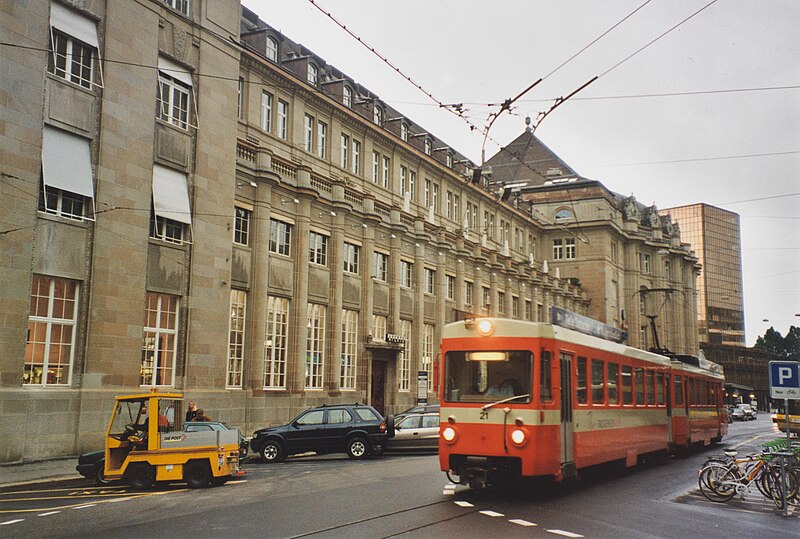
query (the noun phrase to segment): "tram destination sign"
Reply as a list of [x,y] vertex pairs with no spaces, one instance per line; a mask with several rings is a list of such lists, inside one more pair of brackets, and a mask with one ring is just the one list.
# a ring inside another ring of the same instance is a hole
[[551,306],[551,323],[563,327],[616,342],[620,343],[627,339],[627,332],[617,328],[571,311],[554,306]]
[[800,363],[789,361],[769,361],[769,372],[770,394],[771,398],[788,399],[800,399]]

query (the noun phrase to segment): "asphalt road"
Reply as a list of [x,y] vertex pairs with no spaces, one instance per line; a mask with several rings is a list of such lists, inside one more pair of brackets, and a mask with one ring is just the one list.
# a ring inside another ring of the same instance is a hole
[[685,456],[647,463],[631,471],[609,466],[584,475],[579,482],[567,485],[528,484],[515,489],[474,491],[462,486],[453,488],[439,469],[436,455],[389,454],[381,458],[353,462],[342,455],[295,458],[280,464],[248,463],[245,481],[232,481],[221,487],[191,491],[179,484],[144,492],[132,492],[122,486],[96,487],[85,482],[65,482],[0,490],[0,536],[15,537],[369,537],[598,537],[602,538],[681,537],[800,537],[800,522],[797,516],[781,517],[754,489],[742,499],[719,505],[706,500],[697,492],[696,471],[709,454],[721,452],[721,446],[739,446],[742,453],[780,435],[774,431],[768,415],[762,414],[758,421],[733,424],[724,444]]

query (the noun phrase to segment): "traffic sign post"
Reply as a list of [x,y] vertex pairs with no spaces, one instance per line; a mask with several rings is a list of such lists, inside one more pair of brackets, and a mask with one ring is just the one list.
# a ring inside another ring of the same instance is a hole
[[[784,413],[786,421],[787,451],[791,449],[790,429],[789,400],[795,400],[800,399],[800,363],[787,361],[769,361],[769,370],[770,396],[774,399],[784,399]],[[782,511],[783,516],[787,516],[787,509],[788,505],[785,499],[784,491],[787,479],[785,473],[783,456],[781,459],[781,490],[784,497]]]

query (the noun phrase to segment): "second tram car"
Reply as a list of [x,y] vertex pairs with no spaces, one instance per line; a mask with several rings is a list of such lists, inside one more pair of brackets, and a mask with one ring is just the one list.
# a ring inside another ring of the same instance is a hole
[[558,480],[575,475],[580,468],[621,459],[632,467],[642,454],[667,451],[697,443],[709,444],[720,440],[727,432],[727,419],[720,392],[724,381],[721,369],[679,356],[670,358],[550,324],[506,319],[485,318],[455,322],[444,327],[441,348],[439,467],[455,481],[473,486],[489,485],[508,477],[554,476]]

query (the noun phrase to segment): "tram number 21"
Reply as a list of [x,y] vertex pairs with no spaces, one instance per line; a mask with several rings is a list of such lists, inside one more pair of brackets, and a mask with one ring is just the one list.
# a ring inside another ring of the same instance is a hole
[[482,420],[484,420],[488,419],[489,415],[488,410],[481,410],[480,416],[478,417]]

